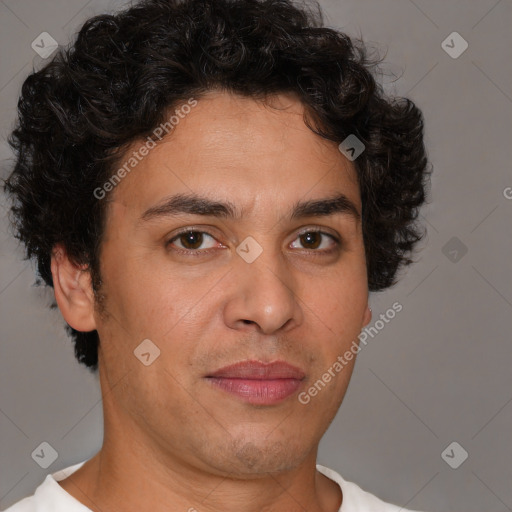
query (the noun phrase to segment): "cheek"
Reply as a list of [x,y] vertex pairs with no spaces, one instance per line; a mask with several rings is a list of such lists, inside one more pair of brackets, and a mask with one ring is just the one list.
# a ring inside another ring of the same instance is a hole
[[330,334],[344,339],[348,336],[357,335],[362,327],[363,316],[367,306],[368,298],[368,292],[365,267],[361,272],[358,268],[353,268],[353,270],[324,279],[310,288],[311,292],[305,293],[304,302],[324,323]]
[[342,278],[324,282],[321,292],[316,292],[309,297],[312,338],[316,340],[315,351],[318,356],[318,365],[316,363],[308,388],[317,381],[316,389],[312,389],[312,394],[319,394],[318,399],[311,397],[311,401],[323,403],[327,411],[333,411],[339,405],[347,387],[351,376],[357,355],[359,342],[358,337],[363,326],[363,319],[367,304],[367,290],[366,279]]
[[354,360],[343,366],[341,370],[335,366],[336,358],[332,359],[323,367],[311,376],[304,389],[297,398],[304,413],[307,413],[309,417],[313,417],[317,419],[317,423],[327,427],[336,415],[346,393],[353,369],[354,365]]
[[158,268],[147,259],[140,257],[124,257],[116,262],[113,258],[106,258],[104,280],[107,299],[107,308],[130,326],[144,330],[146,324],[156,326],[154,322],[156,318],[169,323],[179,314],[178,308],[184,309],[187,295],[183,295],[182,285],[178,277],[170,275],[164,275],[167,269],[160,267]]

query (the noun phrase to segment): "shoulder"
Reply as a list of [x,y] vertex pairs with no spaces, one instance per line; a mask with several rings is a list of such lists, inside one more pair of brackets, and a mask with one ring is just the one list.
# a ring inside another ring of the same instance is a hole
[[26,497],[12,505],[12,506],[4,510],[4,512],[37,512],[41,511],[46,504],[41,501],[40,495],[42,490],[44,491],[48,486],[49,474],[43,483],[40,484],[33,495]]
[[338,484],[342,490],[343,498],[342,504],[339,512],[417,512],[383,501],[374,495],[364,490],[353,482],[347,481],[337,472],[321,465],[317,464],[317,470]]
[[36,512],[37,510],[35,501],[33,496],[29,496],[31,497],[27,497],[16,503],[3,512]]
[[25,498],[8,508],[3,512],[46,512],[50,510],[53,512],[89,512],[91,511],[65,491],[57,482],[70,475],[85,463],[84,461],[46,476],[45,480],[38,486],[33,495]]

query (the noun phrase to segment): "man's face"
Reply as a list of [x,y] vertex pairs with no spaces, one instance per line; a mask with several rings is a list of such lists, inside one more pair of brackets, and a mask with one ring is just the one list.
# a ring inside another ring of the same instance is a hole
[[[343,193],[361,213],[361,203],[355,170],[333,143],[323,140],[304,125],[302,104],[291,96],[280,95],[272,100],[276,110],[250,99],[223,93],[210,93],[125,177],[110,196],[100,262],[107,315],[94,314],[100,338],[100,373],[105,395],[106,436],[127,436],[127,450],[156,454],[211,473],[253,475],[295,468],[310,455],[335,415],[347,389],[354,359],[306,404],[299,402],[299,393],[309,390],[351,345],[370,318],[367,308],[368,289],[361,223],[348,210],[333,214],[290,218],[297,202],[327,199]],[[209,377],[222,367],[247,360],[265,362],[284,361],[301,369],[305,376],[300,382],[249,383],[237,395]],[[242,213],[240,218],[186,213],[170,214],[165,208],[155,209],[176,194],[192,194],[231,204]],[[133,352],[147,338],[160,350],[160,355],[146,367]],[[267,390],[271,397],[259,401],[254,389]],[[197,233],[177,235],[185,228]],[[284,397],[288,384],[293,392]],[[262,252],[251,262],[260,247]]]

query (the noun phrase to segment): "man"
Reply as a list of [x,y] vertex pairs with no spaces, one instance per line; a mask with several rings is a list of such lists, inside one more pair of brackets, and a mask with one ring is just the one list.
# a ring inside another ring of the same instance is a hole
[[90,459],[47,477],[33,495],[13,506],[9,511],[228,511],[345,512],[402,510],[373,496],[316,461],[319,442],[334,417],[346,392],[356,358],[339,359],[355,346],[361,329],[371,321],[367,292],[388,288],[421,235],[414,221],[424,198],[427,173],[421,112],[409,101],[386,99],[370,73],[362,44],[321,25],[321,17],[286,0],[148,0],[116,15],[88,19],[73,46],[25,81],[17,126],[10,139],[18,160],[5,188],[13,198],[17,232],[44,281],[54,288],[56,301],[73,337],[77,359],[99,374],[103,398],[104,440],[101,450]]

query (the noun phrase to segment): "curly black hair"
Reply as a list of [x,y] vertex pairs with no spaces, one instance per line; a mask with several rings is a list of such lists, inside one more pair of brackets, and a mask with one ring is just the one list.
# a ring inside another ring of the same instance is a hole
[[[90,18],[83,24],[73,45],[58,49],[55,57],[39,71],[33,71],[24,82],[18,104],[18,119],[8,141],[16,156],[14,167],[3,188],[14,201],[10,212],[16,237],[25,244],[25,258],[37,259],[38,284],[53,286],[50,264],[52,248],[62,242],[71,260],[91,271],[95,294],[100,289],[99,258],[107,201],[100,200],[93,192],[107,181],[124,148],[150,133],[166,119],[166,113],[184,100],[218,89],[257,99],[276,93],[296,93],[305,108],[304,123],[319,136],[339,143],[352,133],[365,144],[365,150],[355,161],[363,208],[362,218],[369,291],[380,291],[395,284],[399,268],[414,262],[409,258],[415,245],[425,234],[417,219],[420,207],[425,201],[429,168],[423,140],[423,116],[410,99],[387,97],[376,78],[379,61],[371,59],[368,45],[326,26],[317,1],[299,5],[291,0],[144,0],[114,15],[106,14]],[[76,359],[93,371],[98,370],[98,331],[80,332],[65,326],[74,341]]]

